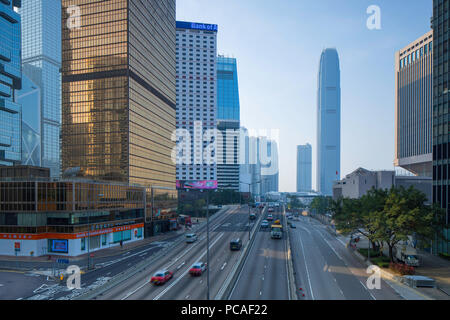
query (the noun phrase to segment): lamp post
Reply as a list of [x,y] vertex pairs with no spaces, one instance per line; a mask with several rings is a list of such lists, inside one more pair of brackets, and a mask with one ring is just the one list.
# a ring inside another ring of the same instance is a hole
[[[250,203],[248,203],[248,219],[249,235],[249,241],[251,237],[250,218]],[[249,186],[249,193],[251,196],[250,188],[253,183],[248,183],[239,181],[241,182],[239,183],[245,184]],[[256,182],[255,183],[255,184],[260,183],[262,182],[260,181]]]
[[[88,249],[88,270],[92,269],[91,268],[91,264],[90,247],[90,228],[91,230],[90,223],[90,213],[91,215],[90,208],[91,203],[90,200],[90,189],[88,185],[87,195],[88,201],[88,239],[87,243]],[[104,197],[104,195],[103,194],[99,194],[96,196],[100,197]]]

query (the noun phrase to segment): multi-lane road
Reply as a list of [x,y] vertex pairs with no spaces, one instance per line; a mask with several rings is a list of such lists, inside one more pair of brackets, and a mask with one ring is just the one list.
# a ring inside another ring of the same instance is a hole
[[[272,239],[270,233],[270,227],[266,229],[262,229],[256,234],[256,238],[237,281],[231,293],[230,299],[235,300],[290,300],[289,292],[287,268],[287,257],[288,251],[286,238],[286,234],[280,239]],[[280,219],[283,224],[284,218],[283,210],[276,208],[273,214],[274,220]]]
[[362,262],[356,259],[341,240],[330,234],[326,227],[315,220],[308,217],[300,217],[300,221],[292,221],[297,228],[289,230],[293,261],[297,287],[303,289],[298,293],[302,299],[323,300],[388,300],[401,299],[398,293],[391,288],[386,282],[382,281],[380,289],[369,290],[366,283],[370,274],[366,273],[367,267]]
[[[126,280],[100,296],[96,299],[135,300],[202,300],[207,298],[207,273],[197,277],[190,276],[189,270],[194,263],[207,261],[207,240],[206,230],[204,229],[197,233],[198,239],[195,243],[189,243],[183,242],[172,248],[168,254],[155,261],[144,271]],[[230,241],[239,237],[242,241],[244,248],[248,240],[249,220],[248,207],[232,209],[222,214],[210,223],[210,262],[208,266],[210,275],[209,292],[210,299],[214,299],[224,283],[233,267],[241,255],[243,251],[230,251]],[[174,277],[168,282],[161,286],[156,286],[149,283],[151,277],[156,271],[166,269],[174,272]],[[250,224],[250,228],[255,227],[254,219]]]
[[[324,300],[391,300],[403,298],[383,280],[380,289],[369,290],[366,284],[368,276],[365,265],[353,256],[342,241],[333,235],[320,223],[308,217],[301,217],[297,220],[290,220],[297,228],[284,229],[282,239],[271,239],[270,228],[264,229],[260,227],[260,221],[267,216],[267,210],[263,210],[261,220],[258,213],[257,220],[252,221],[249,228],[256,228],[255,238],[250,244],[247,255],[242,251],[230,251],[230,241],[239,237],[243,242],[243,249],[247,246],[249,240],[248,207],[234,207],[214,219],[210,224],[210,263],[208,267],[210,272],[209,295],[211,299],[215,298],[224,285],[235,265],[242,260],[242,267],[237,270],[236,281],[230,284],[229,296],[224,298],[235,300],[287,300],[291,299]],[[207,298],[207,277],[206,273],[198,277],[189,276],[189,269],[196,262],[206,262],[206,230],[202,229],[198,234],[198,241],[191,244],[183,242],[175,246],[164,256],[156,260],[144,271],[120,283],[96,298],[100,299],[131,300],[202,300]],[[156,271],[166,269],[174,272],[174,277],[167,283],[161,286],[155,286],[149,283],[149,279]],[[285,226],[286,216],[284,208],[280,206],[273,214],[274,220],[279,219]],[[293,273],[290,278],[288,263],[289,252],[292,258]],[[292,295],[291,286],[295,287],[296,295]],[[288,235],[290,240],[290,249],[287,241]],[[289,279],[295,280],[290,284]]]

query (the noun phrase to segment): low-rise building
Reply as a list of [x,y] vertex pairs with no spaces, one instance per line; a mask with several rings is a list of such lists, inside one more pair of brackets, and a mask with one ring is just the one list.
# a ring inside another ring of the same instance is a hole
[[0,255],[34,256],[51,255],[76,256],[130,242],[138,241],[163,231],[168,231],[169,219],[176,218],[176,198],[171,197],[167,191],[155,190],[141,186],[132,186],[120,183],[91,181],[77,178],[58,180],[50,178],[49,169],[23,166],[19,167],[0,167]]
[[396,176],[395,171],[385,170],[387,171],[372,171],[362,168],[358,168],[358,169],[347,175],[344,179],[334,182],[333,189],[333,199],[336,200],[340,198],[351,198],[356,199],[361,197],[373,188],[378,189],[389,189],[393,186],[404,186],[406,189],[412,186],[421,191],[426,195],[428,200],[431,200],[432,179],[429,177],[405,176]]

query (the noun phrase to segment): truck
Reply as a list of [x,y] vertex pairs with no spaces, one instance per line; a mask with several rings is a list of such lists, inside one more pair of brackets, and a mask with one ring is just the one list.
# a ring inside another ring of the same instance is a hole
[[282,226],[279,224],[275,224],[271,226],[271,238],[274,239],[282,239]]
[[394,249],[396,259],[405,264],[409,266],[418,267],[420,264],[416,249],[410,246],[406,245],[397,245]]

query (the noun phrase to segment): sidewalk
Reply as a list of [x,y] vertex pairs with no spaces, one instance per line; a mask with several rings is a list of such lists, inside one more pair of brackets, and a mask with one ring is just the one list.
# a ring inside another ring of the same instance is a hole
[[[72,262],[77,262],[81,264],[85,263],[87,265],[88,253],[75,257],[52,255],[48,255],[36,257],[30,257],[0,256],[0,269],[9,270],[31,271],[37,269],[52,268],[58,258],[68,259]],[[92,257],[97,260],[111,258],[119,255],[125,252],[145,247],[155,242],[165,241],[178,236],[185,232],[184,227],[181,230],[173,231],[152,237],[129,243],[124,243],[122,247],[120,245],[91,252]],[[200,218],[198,225],[194,219],[193,231],[198,228],[204,223]]]
[[[432,278],[436,281],[437,288],[412,288],[396,280],[397,276],[390,270],[386,268],[381,271],[391,279],[384,279],[393,289],[406,299],[411,300],[425,299],[450,300],[450,261],[441,258],[422,251],[419,254],[422,265],[416,269],[416,274]],[[362,257],[358,252],[351,249],[348,245],[350,241],[350,236],[344,236],[340,234],[335,234],[334,230],[324,221],[316,220],[326,226],[330,233],[334,235],[337,239],[340,242],[350,250],[362,261],[367,262],[367,257]],[[368,249],[368,241],[364,236],[360,235],[360,240],[357,244],[357,248]],[[384,247],[384,254],[388,256],[388,249]]]
[[[419,257],[421,262],[421,266],[416,268],[416,275],[426,276],[435,280],[437,288],[414,288],[419,294],[424,295],[433,299],[442,300],[450,300],[450,262],[443,259],[424,252],[419,252]],[[368,248],[368,241],[364,236],[360,236],[360,240],[357,244],[357,248]],[[383,272],[391,274],[394,277],[402,277],[389,269],[385,268]],[[389,255],[388,248],[384,248],[383,253],[387,256]],[[393,281],[389,281],[392,287]],[[351,239],[346,238],[348,242]],[[367,261],[367,257],[363,258]]]

